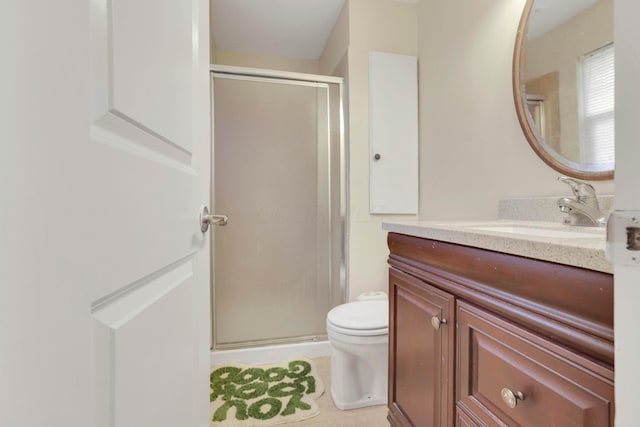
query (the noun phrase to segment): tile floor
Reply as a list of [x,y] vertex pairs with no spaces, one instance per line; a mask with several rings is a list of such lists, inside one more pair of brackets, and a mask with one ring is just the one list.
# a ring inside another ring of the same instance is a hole
[[318,400],[320,411],[319,415],[310,419],[294,423],[285,424],[282,426],[327,427],[390,427],[386,418],[387,414],[387,407],[383,405],[345,411],[337,409],[334,404],[330,394],[330,356],[312,359],[316,362],[319,374],[324,384],[325,390],[323,394]]

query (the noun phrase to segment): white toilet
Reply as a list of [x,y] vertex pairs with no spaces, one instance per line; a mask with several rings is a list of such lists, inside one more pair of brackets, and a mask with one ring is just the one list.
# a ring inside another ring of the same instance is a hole
[[384,292],[369,292],[359,296],[356,301],[335,307],[327,314],[327,334],[333,348],[331,363],[331,392],[335,405],[340,409],[346,410],[387,403],[388,363],[388,298]]

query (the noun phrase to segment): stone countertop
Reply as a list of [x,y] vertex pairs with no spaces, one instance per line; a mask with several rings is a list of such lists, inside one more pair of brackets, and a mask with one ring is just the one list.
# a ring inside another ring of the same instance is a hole
[[568,265],[609,273],[613,273],[613,267],[605,256],[606,236],[604,228],[567,226],[552,222],[509,220],[496,220],[494,221],[423,221],[401,222],[383,222],[382,228],[391,232],[459,244]]

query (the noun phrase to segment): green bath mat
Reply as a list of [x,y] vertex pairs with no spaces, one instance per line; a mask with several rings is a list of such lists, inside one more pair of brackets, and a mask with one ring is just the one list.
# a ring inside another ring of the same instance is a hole
[[277,364],[254,366],[242,364],[231,364],[214,368],[210,375],[211,427],[233,427],[263,427],[299,421],[316,416],[320,412],[316,399],[324,393],[324,387],[313,361],[305,358],[297,358],[290,361]]

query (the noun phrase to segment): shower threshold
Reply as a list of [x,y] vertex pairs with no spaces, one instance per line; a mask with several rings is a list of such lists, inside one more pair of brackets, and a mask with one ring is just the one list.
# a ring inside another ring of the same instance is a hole
[[234,362],[250,364],[260,364],[275,363],[301,356],[309,358],[323,357],[331,355],[332,349],[331,344],[327,341],[314,341],[310,342],[305,342],[271,345],[256,347],[229,349],[220,349],[211,351],[210,361],[211,367]]

